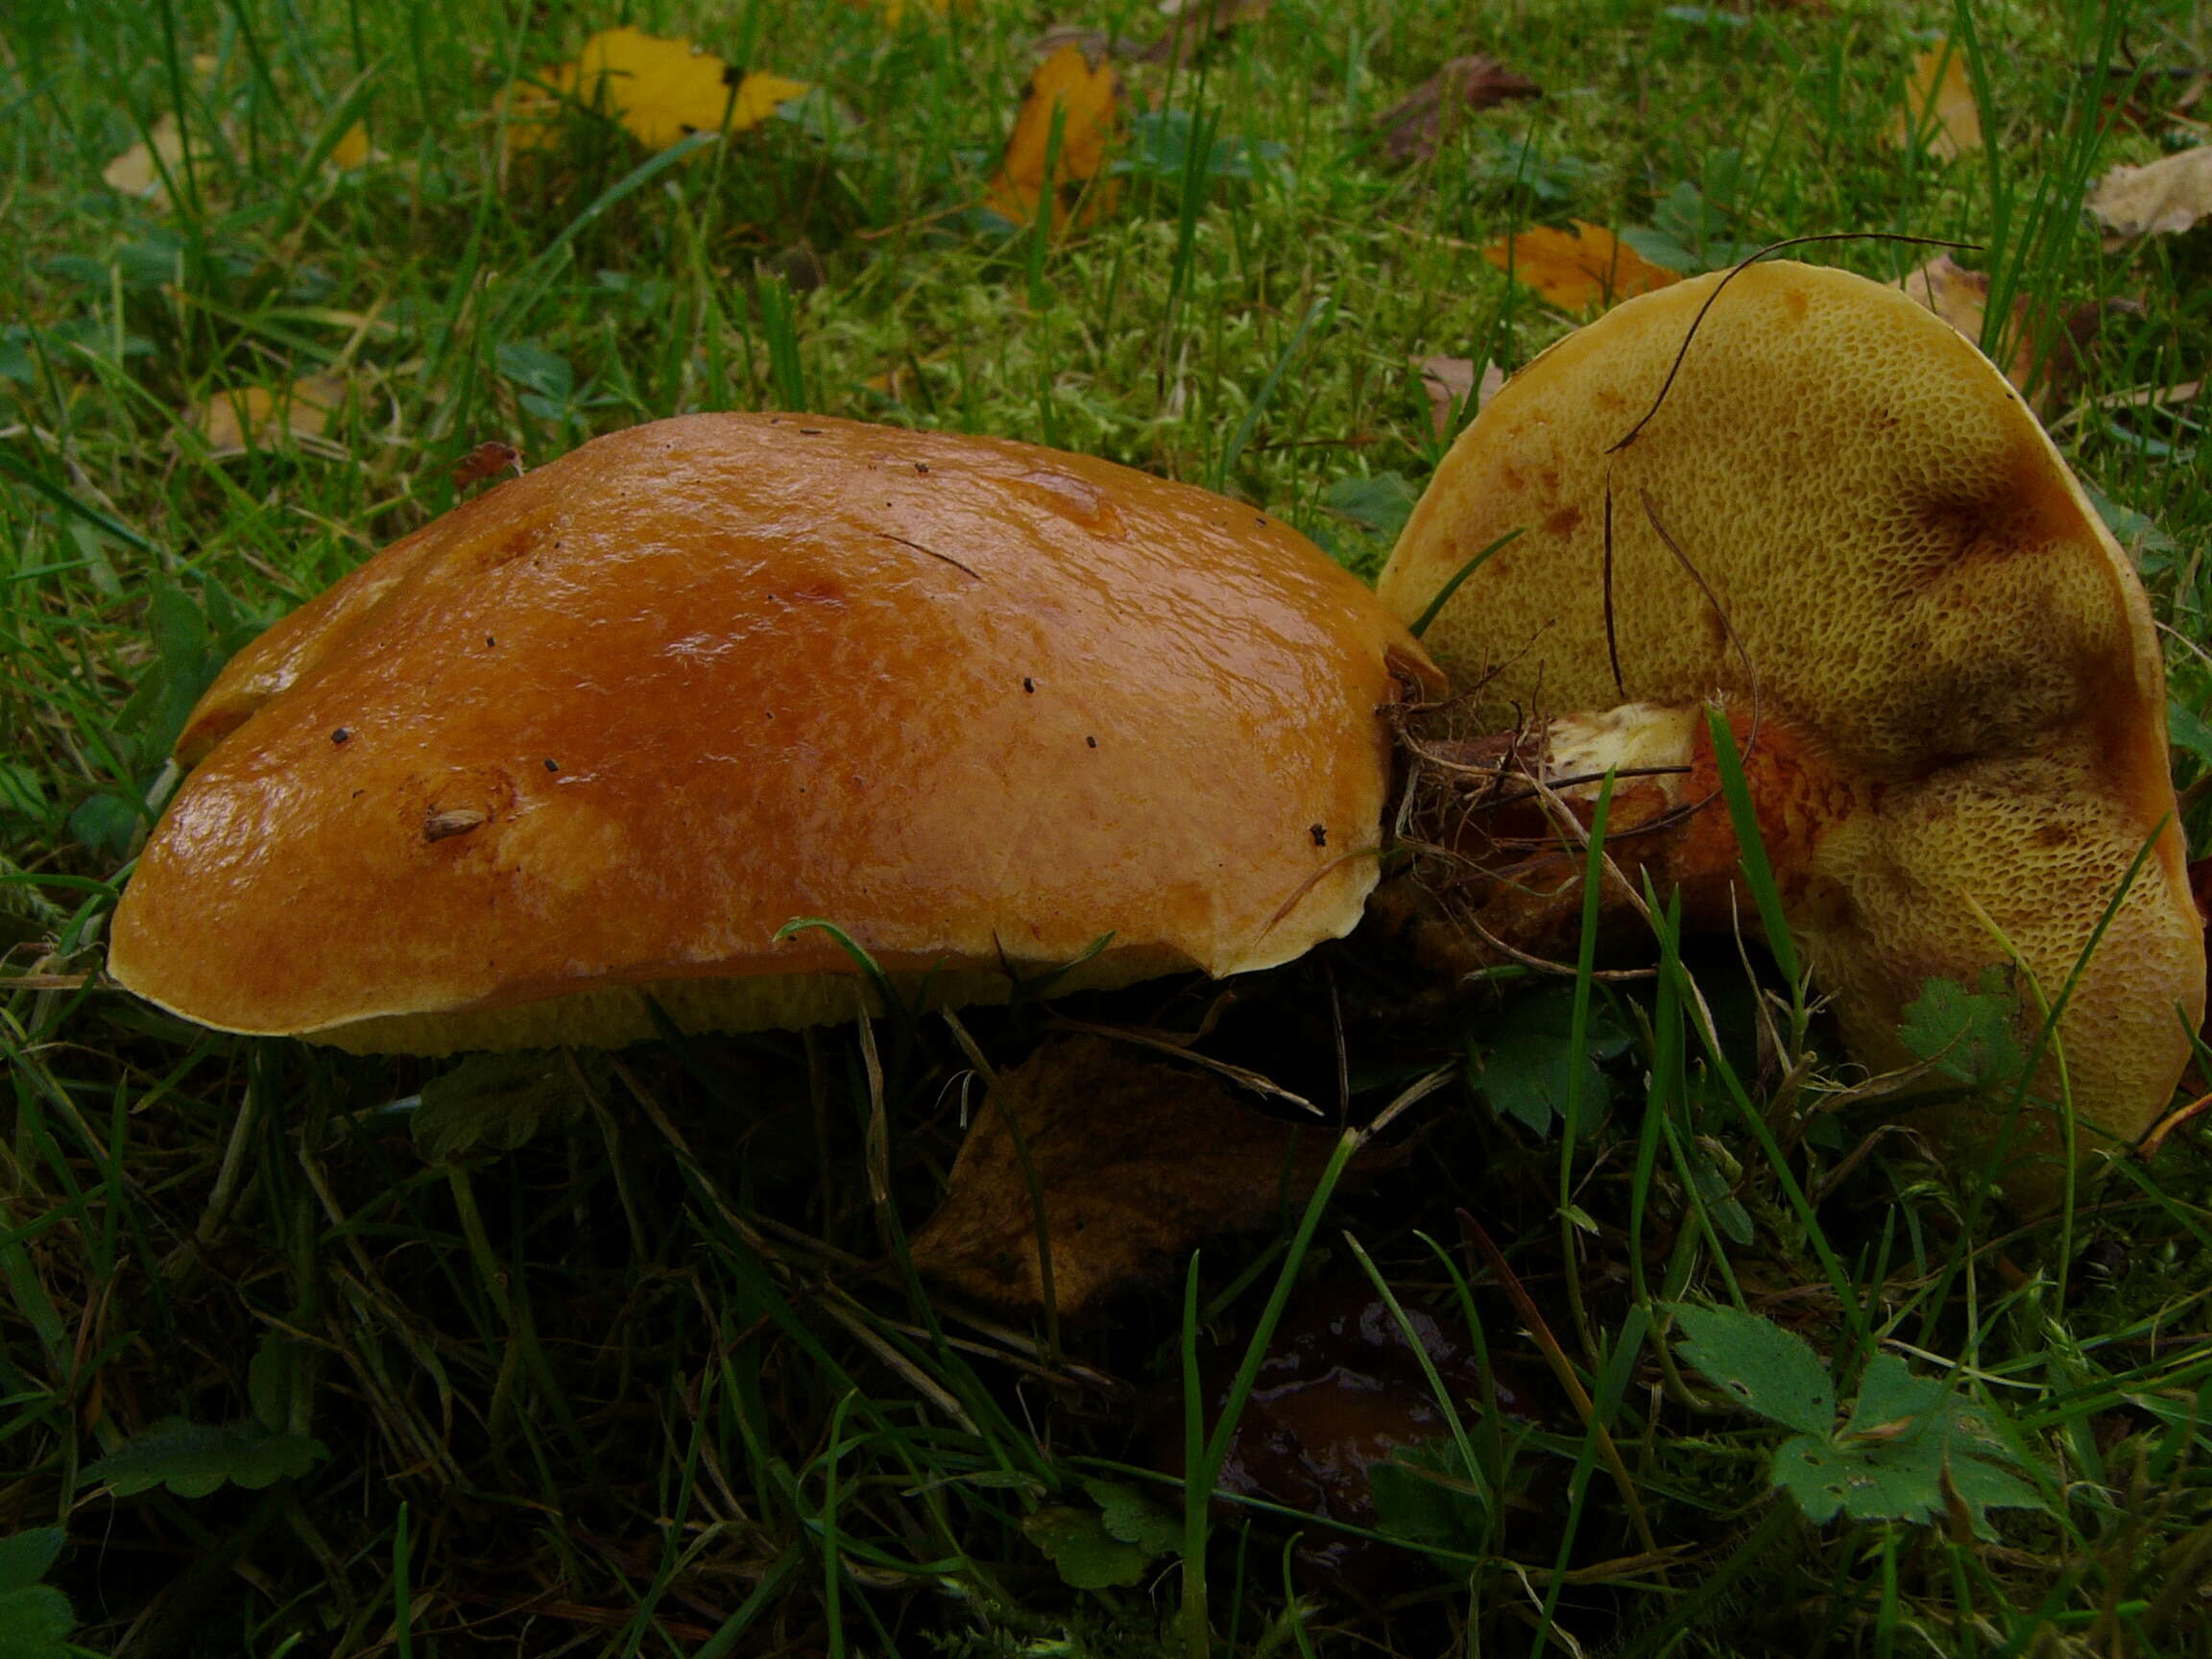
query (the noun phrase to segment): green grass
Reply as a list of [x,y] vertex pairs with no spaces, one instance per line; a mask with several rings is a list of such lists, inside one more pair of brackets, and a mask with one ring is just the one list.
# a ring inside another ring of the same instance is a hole
[[[2075,209],[2084,181],[2200,133],[2162,112],[2169,74],[2212,62],[2206,26],[2184,5],[1767,8],[1283,0],[1178,72],[1133,66],[1138,160],[1112,213],[1064,238],[1006,234],[973,214],[1043,26],[1069,19],[1143,40],[1158,23],[1136,0],[1057,14],[989,3],[938,23],[798,0],[494,12],[409,0],[45,0],[0,18],[0,949],[9,1117],[0,1156],[0,1536],[59,1525],[79,1642],[120,1654],[1187,1654],[2209,1652],[2212,1170],[2194,1130],[2050,1221],[2015,1228],[1900,1137],[1881,1136],[1798,988],[1685,946],[1659,906],[1660,976],[1438,1007],[1386,941],[1360,940],[1247,986],[1208,1045],[1363,1124],[1435,1069],[1449,1072],[1380,1138],[1411,1153],[1081,1321],[1009,1323],[931,1291],[905,1257],[959,1147],[968,1039],[937,1020],[546,1058],[517,1083],[517,1147],[425,1156],[411,1128],[457,1068],[204,1035],[99,987],[101,933],[190,700],[244,638],[455,498],[451,467],[488,438],[547,460],[594,432],[680,411],[783,407],[1038,440],[1229,491],[1287,517],[1364,574],[1442,449],[1413,360],[1437,352],[1518,366],[1571,325],[1479,257],[1508,228],[1571,220],[1663,228],[1696,252],[1835,229],[1974,242],[1998,285],[2060,309],[2114,301],[2056,429],[2072,461],[2128,520],[2162,617],[2202,639],[2212,511],[2194,413],[2104,398],[2197,379],[2212,346],[2212,231],[2104,252]],[[1329,1594],[1294,1559],[1328,1522],[1180,1489],[1168,1467],[1217,1468],[1228,1446],[1182,1383],[1246,1356],[1299,1285],[1317,1280],[1448,1311],[1493,1363],[1485,1398],[1449,1400],[1454,1480],[1420,1488],[1423,1549],[1382,1551],[1368,1600]],[[1779,1434],[1674,1357],[1665,1310],[1688,1297],[1762,1310],[1813,1341],[1848,1400],[1878,1351],[2002,1407],[2037,1494],[1993,1526],[1804,1520],[1767,1479]],[[496,165],[496,94],[623,20],[817,84],[822,94],[733,144],[658,159],[585,117],[550,152]],[[1550,93],[1470,119],[1431,162],[1386,167],[1375,120],[1447,57],[1483,49]],[[1072,1589],[1036,1541],[1040,1510],[1094,1512],[1098,1479],[1145,1494],[1173,1535],[1134,1585]],[[1951,164],[1885,146],[1907,63],[1934,33],[1966,40],[1992,149]],[[132,1492],[88,1469],[172,1415],[251,1443],[267,1485]],[[346,386],[320,440],[214,456],[188,415],[220,391],[323,373]],[[1467,1086],[1465,1065],[1552,1019],[1587,1134],[1537,1133]],[[101,170],[167,116],[198,141],[165,205],[119,198]],[[1094,1002],[1094,1017],[1195,1028],[1209,991],[1167,985]],[[986,1064],[1016,1063],[1046,1029],[1036,1006],[964,1017]],[[1890,278],[1927,251],[1866,240],[1817,256]],[[2176,702],[2198,717],[2212,704],[2212,657],[2171,651]],[[382,156],[348,173],[322,158],[359,116]],[[2131,84],[2146,114],[2097,121],[2098,94]]]

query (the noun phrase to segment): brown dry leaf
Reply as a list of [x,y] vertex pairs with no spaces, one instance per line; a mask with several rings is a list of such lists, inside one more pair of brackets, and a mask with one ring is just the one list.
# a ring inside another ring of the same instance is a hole
[[[884,26],[891,28],[897,28],[904,19],[910,0],[853,0],[853,3],[866,4],[873,3],[880,10]],[[911,0],[914,10],[935,20],[943,18],[952,7],[950,0]],[[970,10],[970,0],[961,0],[958,10],[965,12]]]
[[[968,1132],[941,1207],[911,1241],[916,1266],[967,1295],[1003,1305],[1044,1307],[1032,1190],[1021,1155],[1025,1150],[1045,1213],[1055,1300],[1062,1314],[1074,1314],[1106,1291],[1163,1272],[1205,1235],[1263,1222],[1284,1203],[1303,1203],[1334,1149],[1332,1132],[1269,1119],[1242,1104],[1218,1078],[1137,1056],[1129,1046],[1090,1035],[1051,1042],[1022,1066],[1004,1073]],[[1020,1129],[1021,1148],[1007,1123],[1009,1113]]]
[[[1944,252],[1894,284],[1978,346],[1983,338],[1989,293],[1989,278],[1986,273],[1966,270]],[[2015,327],[2016,341],[2011,362],[2000,366],[2014,388],[2026,391],[2031,353],[2025,325]],[[2015,298],[2015,317],[2024,325],[2029,300],[2023,295]]]
[[1452,59],[1382,119],[1385,153],[1400,163],[1431,158],[1455,130],[1460,117],[1511,100],[1542,97],[1542,87],[1486,56],[1473,55]]
[[625,26],[591,36],[574,62],[559,65],[540,77],[546,85],[510,87],[505,102],[510,115],[505,139],[510,155],[551,143],[559,132],[558,108],[564,99],[608,112],[647,148],[663,151],[698,132],[740,132],[765,122],[781,105],[805,94],[808,84],[763,72],[742,73],[685,39],[658,37]]
[[452,473],[453,488],[458,493],[498,473],[512,469],[516,477],[523,476],[525,469],[521,449],[503,441],[490,440],[476,445],[455,467]]
[[1130,37],[1115,35],[1107,30],[1075,24],[1055,24],[1026,42],[1024,50],[1032,58],[1046,59],[1067,45],[1078,47],[1093,62],[1108,58],[1129,60],[1139,60],[1146,49],[1144,43]]
[[1479,376],[1474,360],[1438,355],[1413,359],[1429,399],[1434,435],[1440,439],[1450,436],[1455,410],[1461,419],[1486,405],[1505,382],[1505,374],[1494,362],[1482,365]]
[[2143,166],[2117,165],[2090,191],[2085,204],[2090,213],[2114,236],[2122,238],[2183,232],[2212,213],[2212,145],[2177,153]]
[[344,400],[345,384],[338,376],[324,374],[301,378],[281,392],[256,385],[219,392],[188,411],[188,423],[203,439],[217,457],[245,453],[247,449],[276,447],[295,438],[319,438],[326,428],[328,414]]
[[1114,180],[1102,176],[1118,113],[1116,72],[1102,61],[1095,63],[1076,45],[1063,46],[1036,69],[1027,85],[1005,152],[986,192],[986,205],[1020,226],[1033,223],[1045,192],[1045,174],[1056,109],[1064,111],[1053,179],[1053,225],[1079,198],[1082,204],[1074,223],[1086,225],[1109,209],[1118,193]]
[[1908,81],[1904,107],[1896,112],[1886,138],[1894,147],[1924,147],[1940,159],[1948,160],[1984,148],[1980,118],[1963,56],[1947,42],[1941,42],[1918,55]]
[[1575,220],[1572,232],[1541,226],[1497,241],[1481,251],[1484,260],[1501,269],[1510,269],[1516,279],[1535,289],[1546,301],[1566,310],[1579,311],[1599,301],[1610,303],[1680,282],[1682,275],[1649,261],[1600,227]]
[[1170,20],[1167,30],[1138,53],[1139,60],[1173,64],[1187,61],[1197,49],[1242,24],[1264,17],[1272,0],[1163,0],[1159,12]]
[[[2127,301],[2087,301],[2069,310],[2055,328],[2049,327],[2050,311],[2032,295],[2014,296],[2010,347],[2006,360],[1997,365],[2039,417],[2049,421],[2065,404],[2081,379],[2107,312],[2139,309]],[[1894,284],[1979,347],[1985,322],[1989,292],[1988,275],[1960,267],[1947,254],[1941,254]],[[2039,331],[2046,333],[2050,352],[2038,368],[2034,349]]]

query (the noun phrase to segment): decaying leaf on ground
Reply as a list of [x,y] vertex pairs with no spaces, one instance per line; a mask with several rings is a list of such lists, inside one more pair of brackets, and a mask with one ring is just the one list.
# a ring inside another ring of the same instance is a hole
[[[2106,314],[2141,308],[2121,299],[2084,301],[2056,318],[2036,296],[2022,294],[2013,297],[2009,338],[1998,367],[2042,420],[2051,421],[2075,393]],[[1977,345],[1982,345],[1990,287],[1988,274],[1962,268],[1947,254],[1940,254],[1894,284]]]
[[[1989,296],[1988,274],[1970,270],[1959,265],[1948,253],[1941,253],[1894,284],[1978,346],[1982,343]],[[2015,296],[2012,337],[2007,360],[1998,365],[2015,389],[2027,393],[2032,366],[2032,342],[2028,325],[2029,296]]]
[[[1046,168],[1051,168],[1052,225],[1072,207],[1076,225],[1089,224],[1110,208],[1117,193],[1115,180],[1104,175],[1107,154],[1115,134],[1118,105],[1118,80],[1110,64],[1094,60],[1077,45],[1062,47],[1037,68],[1025,88],[1012,134],[987,190],[986,205],[1017,225],[1032,224],[1045,198]],[[1052,147],[1056,111],[1060,128],[1056,153]]]
[[1077,24],[1054,24],[1031,38],[1024,47],[1028,55],[1041,60],[1049,58],[1064,48],[1071,46],[1081,51],[1093,62],[1108,57],[1125,60],[1138,60],[1145,49],[1144,43],[1131,37],[1118,36],[1105,29]]
[[639,142],[656,151],[669,148],[697,132],[741,132],[768,119],[780,106],[807,92],[808,84],[763,72],[744,73],[685,39],[659,37],[626,26],[591,36],[574,61],[546,70],[536,84],[509,88],[506,144],[510,154],[545,146],[558,135],[560,105],[571,103],[611,115]]
[[514,445],[498,440],[490,440],[479,444],[467,453],[453,469],[452,479],[457,493],[499,473],[511,470],[517,478],[526,471],[522,451]]
[[326,428],[329,414],[343,402],[346,383],[336,375],[321,374],[301,378],[282,390],[258,385],[216,391],[187,413],[187,423],[205,443],[216,458],[241,454],[249,448],[273,448],[297,439],[318,439]]
[[2084,205],[2114,238],[2180,233],[2212,213],[2212,146],[2200,146],[2141,166],[2117,165],[2091,189]]
[[1482,249],[1482,258],[1497,268],[1509,271],[1517,280],[1534,289],[1547,302],[1568,311],[1581,311],[1598,302],[1611,303],[1679,282],[1681,275],[1648,260],[1602,228],[1576,220],[1572,231],[1540,226],[1504,237]]
[[1259,1223],[1308,1197],[1334,1147],[1335,1136],[1323,1126],[1286,1123],[1246,1107],[1219,1078],[1140,1056],[1128,1046],[1086,1034],[1053,1041],[1020,1067],[1003,1073],[968,1132],[942,1205],[911,1241],[918,1268],[971,1297],[1004,1305],[1042,1308],[1046,1301],[1036,1219],[1042,1207],[1054,1300],[1061,1314],[1076,1314],[1105,1292],[1164,1271],[1204,1236]]
[[1165,32],[1137,54],[1141,61],[1176,64],[1188,61],[1198,49],[1245,23],[1256,21],[1266,14],[1272,0],[1165,0],[1158,10],[1169,22]]
[[[897,28],[904,20],[910,4],[915,12],[925,14],[933,20],[943,18],[953,7],[953,0],[853,0],[857,4],[873,4],[880,11],[885,27]],[[968,0],[962,0],[957,9],[963,12],[970,10]]]
[[1440,439],[1451,436],[1456,414],[1461,420],[1484,406],[1505,381],[1504,372],[1492,362],[1479,366],[1471,359],[1432,355],[1412,360],[1429,399],[1433,434]]
[[1907,83],[1903,107],[1896,111],[1886,137],[1896,148],[1921,148],[1946,161],[1982,149],[1984,142],[1979,114],[1962,52],[1941,40],[1916,58]]
[[[164,174],[175,179],[184,167],[187,146],[185,137],[174,114],[162,114],[148,131],[148,138],[134,144],[112,158],[102,172],[103,180],[118,193],[153,200],[165,194]],[[194,160],[205,160],[207,152],[204,143],[190,146]]]
[[1431,158],[1464,116],[1513,100],[1542,97],[1543,87],[1486,56],[1469,55],[1450,60],[1381,120],[1384,151],[1392,160],[1402,163]]

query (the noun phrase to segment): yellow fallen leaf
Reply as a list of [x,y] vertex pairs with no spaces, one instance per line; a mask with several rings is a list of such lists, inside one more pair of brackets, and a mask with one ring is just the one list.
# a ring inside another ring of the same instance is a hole
[[326,158],[329,165],[342,170],[350,170],[366,163],[373,152],[365,124],[357,121],[339,138]]
[[[592,36],[575,60],[549,70],[541,78],[553,94],[609,114],[648,149],[664,150],[698,132],[742,132],[769,118],[780,106],[807,92],[809,84],[763,72],[741,74],[715,56],[685,39],[657,37],[626,26]],[[555,100],[544,88],[510,88],[507,146],[511,154],[550,143],[558,130]]]
[[1941,42],[1917,56],[1908,82],[1904,108],[1896,112],[1886,137],[1893,147],[1924,147],[1940,159],[1948,160],[1984,148],[1980,118],[1963,56],[1947,42]]
[[2200,146],[2141,166],[2117,165],[2090,191],[2084,205],[2106,230],[2121,238],[2183,232],[2212,213],[2212,146]]
[[1540,226],[1499,240],[1483,250],[1484,260],[1501,269],[1510,269],[1516,279],[1535,289],[1548,303],[1577,312],[1599,301],[1610,303],[1681,281],[1680,274],[1651,262],[1600,227],[1576,220],[1572,232]]
[[222,390],[189,411],[188,423],[217,456],[241,453],[250,447],[266,448],[280,445],[294,437],[319,437],[326,428],[328,414],[342,402],[345,383],[334,375],[316,375],[299,379],[281,393],[260,385]]
[[1034,221],[1045,195],[1046,159],[1056,109],[1062,111],[1059,148],[1052,175],[1052,224],[1079,196],[1083,204],[1074,223],[1087,224],[1110,208],[1118,193],[1114,180],[1102,177],[1118,116],[1118,88],[1114,70],[1103,61],[1094,66],[1078,46],[1068,45],[1055,52],[1031,76],[1002,159],[988,187],[985,203],[1003,217],[1024,226]]

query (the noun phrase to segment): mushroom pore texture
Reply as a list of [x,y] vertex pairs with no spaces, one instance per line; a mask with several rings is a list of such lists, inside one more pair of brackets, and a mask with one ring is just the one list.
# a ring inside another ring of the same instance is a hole
[[[2142,585],[2047,438],[2000,373],[1950,327],[1897,291],[1841,273],[1778,261],[1687,282],[1623,304],[1531,361],[1461,435],[1411,517],[1380,584],[1386,604],[1412,619],[1479,551],[1518,530],[1444,605],[1424,638],[1468,699],[1474,741],[1434,755],[1462,764],[1456,836],[1474,868],[1456,901],[1478,949],[1556,954],[1578,918],[1580,850],[1558,845],[1531,774],[1588,803],[1593,775],[1620,766],[1609,841],[1629,883],[1647,872],[1711,919],[1753,928],[1702,710],[1719,706],[1737,741],[1791,934],[1855,1055],[1876,1068],[1907,1063],[1899,1017],[1933,978],[1974,984],[1993,966],[2017,986],[2021,1032],[2032,1044],[2046,1009],[2061,1010],[2032,1084],[2032,1120],[2002,1131],[2020,1154],[2007,1185],[2032,1204],[2056,1191],[2069,1135],[2077,1151],[2133,1142],[2169,1103],[2203,1007],[2205,956],[2169,773],[2161,659]],[[1969,1144],[1986,1145],[2001,1127],[1970,1112],[1942,1120]],[[1471,809],[1511,776],[1503,816]]]

